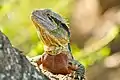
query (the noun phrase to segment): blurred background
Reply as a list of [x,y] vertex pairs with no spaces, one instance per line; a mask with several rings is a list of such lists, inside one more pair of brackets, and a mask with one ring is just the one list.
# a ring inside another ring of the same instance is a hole
[[43,44],[40,39],[38,39],[37,35],[36,30],[30,18],[31,12],[36,9],[41,9],[48,8],[58,13],[66,20],[66,25],[67,23],[70,28],[71,34],[71,45],[73,56],[83,64],[86,68],[86,76],[87,80],[120,80],[120,36],[119,32],[120,16],[120,0],[0,0],[0,30],[6,35],[7,35],[10,40],[12,44],[20,50],[24,52],[24,54],[30,57],[36,56],[42,54],[43,52]]

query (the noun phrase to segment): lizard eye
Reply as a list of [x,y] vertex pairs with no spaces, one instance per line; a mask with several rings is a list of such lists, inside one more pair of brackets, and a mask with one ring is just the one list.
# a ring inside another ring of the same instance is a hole
[[57,19],[52,16],[51,17],[53,21],[54,19],[54,21],[57,25],[61,27],[68,32],[68,36],[70,36],[70,32],[66,24],[64,23],[63,23]]

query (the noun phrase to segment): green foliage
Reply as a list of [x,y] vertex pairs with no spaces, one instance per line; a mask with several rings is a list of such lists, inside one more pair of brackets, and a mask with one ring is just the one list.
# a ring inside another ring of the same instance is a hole
[[43,44],[41,40],[39,43],[38,41],[38,44],[32,48],[28,54],[26,54],[30,57],[36,56],[43,53]]
[[106,47],[108,46],[102,48],[102,49],[99,50],[95,52],[91,53],[86,53],[81,50],[74,44],[72,44],[71,48],[72,46],[72,53],[74,53],[73,56],[83,64],[84,64],[85,67],[87,67],[98,61],[99,61],[104,58],[108,56],[110,53],[110,48]]

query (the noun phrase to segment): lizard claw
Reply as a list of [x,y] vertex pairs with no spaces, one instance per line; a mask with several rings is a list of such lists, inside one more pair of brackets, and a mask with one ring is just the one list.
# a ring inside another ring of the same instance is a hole
[[72,59],[73,60],[70,60],[69,64],[73,66],[74,65],[75,66],[74,69],[74,73],[72,74],[76,75],[74,77],[75,80],[85,80],[84,73],[85,75],[85,70],[84,66],[77,61]]

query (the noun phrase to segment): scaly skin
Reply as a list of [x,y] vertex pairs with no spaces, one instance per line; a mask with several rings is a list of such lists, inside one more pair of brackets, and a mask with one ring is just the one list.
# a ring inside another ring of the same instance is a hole
[[73,72],[76,71],[76,72],[81,78],[81,80],[84,76],[84,71],[85,73],[84,65],[83,67],[80,63],[73,59],[73,57],[71,53],[70,47],[69,43],[70,44],[69,40],[70,36],[70,34],[69,30],[62,17],[56,13],[55,13],[48,9],[43,9],[45,10],[36,10],[32,12],[32,14],[31,18],[33,22],[37,29],[38,33],[38,34],[41,38],[44,44],[44,53],[42,57],[37,61],[38,66],[42,65],[44,69],[49,71],[53,73],[54,74],[68,74]]

